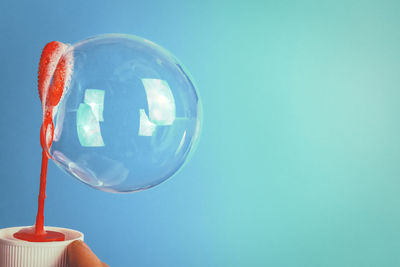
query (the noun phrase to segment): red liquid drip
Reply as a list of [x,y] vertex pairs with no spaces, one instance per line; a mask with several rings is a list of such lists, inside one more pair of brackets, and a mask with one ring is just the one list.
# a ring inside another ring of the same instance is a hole
[[[46,195],[45,193],[46,187],[48,156],[46,151],[51,145],[53,137],[54,126],[52,119],[52,114],[53,108],[57,105],[61,98],[66,78],[66,59],[62,58],[60,61],[61,56],[67,45],[57,42],[50,42],[43,49],[39,65],[38,83],[39,91],[39,95],[43,105],[44,111],[44,120],[41,128],[40,139],[43,150],[42,153],[42,162],[40,180],[40,187],[38,201],[38,209],[35,226],[23,229],[13,235],[15,238],[27,241],[34,242],[65,241],[65,235],[61,233],[53,231],[46,231],[44,228],[44,207]],[[53,82],[50,84],[51,75],[54,71]]]

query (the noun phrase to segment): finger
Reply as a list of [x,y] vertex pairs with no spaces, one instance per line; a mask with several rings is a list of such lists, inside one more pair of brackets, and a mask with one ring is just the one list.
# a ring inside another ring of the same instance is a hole
[[103,267],[108,265],[103,265],[103,264],[97,257],[84,242],[80,241],[75,241],[69,245],[68,248],[67,252],[68,256],[68,266],[73,267]]

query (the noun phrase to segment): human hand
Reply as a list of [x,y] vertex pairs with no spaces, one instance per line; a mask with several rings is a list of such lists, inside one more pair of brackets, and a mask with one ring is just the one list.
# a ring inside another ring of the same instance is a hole
[[100,261],[97,257],[83,241],[74,241],[69,245],[67,249],[68,259],[68,266],[71,267],[109,267],[108,265]]

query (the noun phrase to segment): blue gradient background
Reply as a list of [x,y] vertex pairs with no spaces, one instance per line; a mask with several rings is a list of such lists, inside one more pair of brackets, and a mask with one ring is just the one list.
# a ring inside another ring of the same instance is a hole
[[399,125],[400,5],[397,1],[78,1],[0,1],[0,127],[0,227],[34,224],[40,167],[39,129],[41,121],[41,111],[37,91],[37,68],[41,50],[45,43],[54,40],[72,43],[96,34],[114,32],[130,33],[145,37],[167,48],[181,60],[195,77],[204,104],[204,123],[201,141],[192,159],[177,176],[148,191],[126,195],[109,194],[91,189],[65,174],[52,163],[49,167],[46,210],[46,224],[77,229],[85,233],[87,242],[101,259],[113,266],[275,266],[333,267],[400,266],[400,156]]

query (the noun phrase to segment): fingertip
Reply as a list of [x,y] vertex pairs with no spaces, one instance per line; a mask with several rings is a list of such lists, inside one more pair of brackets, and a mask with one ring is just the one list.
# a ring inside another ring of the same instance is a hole
[[89,267],[102,266],[102,263],[86,244],[82,241],[78,240],[73,242],[68,246],[67,251],[68,263],[70,267]]
[[78,250],[83,247],[86,246],[87,248],[87,245],[81,240],[77,240],[73,241],[70,245],[69,243],[67,250],[68,248],[68,252],[72,252],[76,250]]

